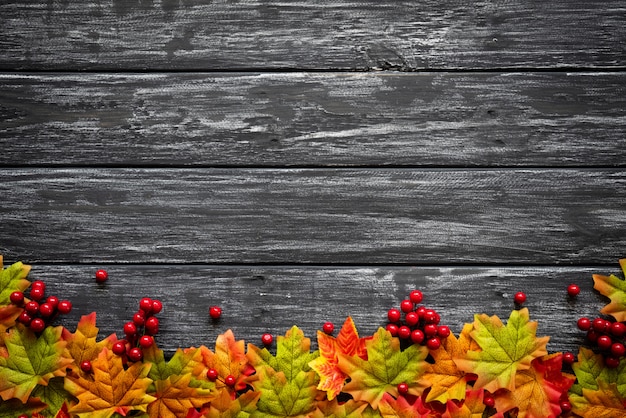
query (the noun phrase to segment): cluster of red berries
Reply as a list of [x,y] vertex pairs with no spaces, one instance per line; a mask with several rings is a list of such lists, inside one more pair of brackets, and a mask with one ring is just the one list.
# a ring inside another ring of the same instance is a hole
[[614,368],[619,367],[620,359],[626,355],[626,323],[622,322],[613,321],[599,317],[591,319],[584,317],[577,320],[577,325],[579,329],[586,332],[587,340],[596,347],[603,354],[605,365],[610,368]]
[[394,308],[388,310],[387,315],[389,322],[386,328],[392,335],[404,340],[410,341],[415,344],[419,344],[427,346],[431,350],[437,350],[441,345],[441,340],[447,338],[451,332],[449,327],[445,325],[439,325],[440,321],[440,316],[434,309],[430,309],[420,305],[423,299],[422,291],[414,290],[409,293],[409,298],[404,300],[400,304],[400,309]]
[[16,321],[29,328],[36,333],[40,333],[60,314],[68,314],[72,308],[71,302],[67,300],[60,300],[55,296],[48,296],[44,301],[46,285],[43,281],[37,280],[32,283],[30,288],[29,295],[30,299],[26,298],[23,292],[19,291],[12,292],[10,296],[11,303],[23,309]]

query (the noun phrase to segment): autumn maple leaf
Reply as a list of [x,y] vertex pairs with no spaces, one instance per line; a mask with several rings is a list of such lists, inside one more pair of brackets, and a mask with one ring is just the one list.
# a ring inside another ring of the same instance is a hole
[[309,363],[310,367],[317,372],[320,378],[318,389],[327,392],[327,396],[329,400],[333,400],[341,391],[348,376],[342,372],[338,365],[338,352],[351,357],[356,355],[364,359],[368,358],[365,346],[365,338],[359,338],[357,330],[351,317],[348,316],[336,338],[329,335],[321,331],[317,332],[319,351],[321,355]]
[[5,400],[16,397],[25,403],[37,385],[46,385],[54,376],[66,376],[66,368],[72,363],[72,359],[66,356],[65,351],[66,342],[61,340],[61,327],[46,327],[39,337],[28,328],[19,325],[12,328],[5,335],[5,343],[8,356],[0,356],[0,396]]
[[134,363],[125,369],[121,358],[105,347],[92,363],[93,376],[68,376],[65,381],[65,389],[78,399],[78,403],[69,407],[69,412],[80,417],[101,418],[107,418],[116,413],[125,416],[131,411],[146,411],[147,406],[156,399],[145,392],[153,380],[147,378],[151,363]]
[[364,402],[355,401],[351,399],[346,402],[339,403],[336,398],[332,400],[325,400],[317,402],[317,408],[310,417],[313,418],[357,418],[375,416],[381,416],[370,407],[368,403]]
[[256,409],[256,405],[261,394],[258,392],[249,391],[239,396],[234,398],[226,391],[220,391],[218,395],[211,403],[207,412],[202,416],[208,418],[248,418]]
[[[26,279],[31,267],[20,262],[16,262],[7,268],[3,268],[2,257],[0,254],[0,334],[4,334],[9,328],[15,325],[15,321],[23,309],[11,303],[10,296],[14,291],[22,291],[29,286],[29,281]],[[3,340],[0,338],[0,345],[3,345]]]
[[346,375],[350,376],[350,382],[345,385],[343,390],[352,395],[354,399],[367,401],[375,410],[386,391],[398,397],[397,385],[405,382],[408,386],[411,394],[420,395],[422,390],[428,385],[419,379],[426,370],[426,362],[424,361],[428,354],[428,350],[424,346],[412,345],[401,351],[399,339],[394,337],[385,329],[379,328],[371,340],[365,342],[367,353],[367,361],[357,356],[350,356],[339,353],[339,367]]
[[245,351],[245,342],[242,340],[236,341],[232,330],[228,330],[223,334],[219,335],[216,340],[215,348],[214,352],[205,347],[201,347],[202,362],[208,368],[212,368],[217,370],[219,375],[224,377],[230,375],[236,379],[234,387],[225,385],[221,380],[216,381],[217,389],[225,389],[235,391],[246,389],[249,377],[255,370],[250,366],[248,358]]
[[[464,399],[460,404],[457,402],[449,400],[446,405],[446,410],[440,418],[481,418],[485,415],[484,393],[484,389],[471,389],[466,391]],[[490,418],[503,418],[503,413],[498,413],[494,415],[490,415]]]
[[96,313],[94,312],[88,315],[82,316],[77,325],[75,333],[71,333],[68,329],[63,328],[62,336],[63,340],[67,341],[67,349],[70,355],[74,360],[74,368],[78,371],[78,366],[84,360],[92,361],[97,358],[104,347],[107,347],[118,338],[113,334],[99,342],[97,340],[99,330],[96,326]]
[[624,418],[626,415],[626,409],[624,405],[624,399],[620,395],[615,384],[609,384],[599,380],[597,390],[583,388],[583,396],[574,395],[570,396],[574,413],[584,418]]
[[465,358],[456,358],[455,361],[460,369],[478,376],[475,387],[487,389],[492,393],[501,388],[505,388],[511,391],[515,390],[515,376],[518,371],[530,369],[532,360],[547,354],[546,347],[549,337],[536,338],[537,323],[529,321],[528,309],[524,309],[512,311],[505,327],[497,316],[475,315],[474,329],[471,333],[472,337],[478,344],[482,351],[468,351]]
[[411,402],[404,396],[400,396],[396,398],[385,392],[378,406],[378,410],[382,418],[434,418],[440,415],[427,406],[421,397],[415,397]]
[[[623,280],[614,275],[607,276],[596,274],[593,275],[594,285],[594,289],[598,290],[603,295],[609,298],[611,302],[603,307],[600,312],[614,317],[616,321],[626,321],[626,280]],[[624,274],[626,274],[626,259],[621,259],[619,262]]]
[[595,353],[590,349],[582,347],[579,350],[577,362],[572,365],[573,370],[576,376],[577,380],[576,384],[572,386],[571,392],[582,396],[584,388],[593,391],[598,390],[600,381],[606,384],[615,384],[618,392],[622,397],[626,399],[626,358],[622,358],[617,367],[613,368],[607,367],[604,363],[604,358],[602,354]]

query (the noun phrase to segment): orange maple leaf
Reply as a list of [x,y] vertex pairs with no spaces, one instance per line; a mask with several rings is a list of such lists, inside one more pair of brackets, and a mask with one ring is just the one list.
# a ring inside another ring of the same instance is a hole
[[65,389],[79,400],[69,408],[69,413],[80,417],[101,418],[107,418],[116,413],[125,416],[131,411],[141,411],[146,412],[148,404],[154,401],[155,397],[145,394],[152,380],[146,377],[150,369],[150,363],[134,363],[125,370],[122,359],[105,347],[92,363],[93,376],[68,376],[65,380]]
[[[603,307],[600,312],[614,317],[616,321],[622,322],[626,320],[626,280],[623,280],[614,275],[607,276],[595,274],[593,276],[594,284],[594,289],[598,290],[603,295],[609,298],[611,302]],[[621,259],[619,262],[623,272],[626,276],[626,259]]]
[[81,362],[86,360],[91,361],[95,360],[104,347],[109,347],[111,343],[117,340],[116,336],[113,334],[98,343],[97,340],[99,330],[96,326],[96,313],[92,312],[91,314],[82,316],[77,325],[76,332],[72,333],[63,327],[62,339],[67,341],[67,349],[70,355],[74,360],[73,368],[77,371]]
[[[484,396],[484,390],[480,389],[475,390],[466,390],[465,399],[460,403],[450,400],[446,403],[446,410],[442,417],[443,418],[482,418],[485,414],[485,410],[486,408],[483,402]],[[503,413],[497,413],[494,415],[490,415],[489,418],[503,418]]]
[[220,391],[219,395],[212,401],[208,410],[203,416],[207,418],[235,418],[249,415],[256,410],[256,405],[261,394],[260,392],[249,391],[235,398],[234,398],[226,391]]
[[208,401],[211,391],[207,389],[197,388],[190,385],[192,378],[191,374],[187,374],[180,376],[171,376],[164,380],[154,381],[156,400],[149,404],[147,410],[150,417],[167,418],[175,418],[184,416],[193,408],[200,408]]
[[246,388],[250,376],[254,371],[253,367],[249,364],[245,351],[245,342],[242,340],[236,341],[233,332],[229,329],[225,333],[218,336],[216,340],[215,353],[205,347],[201,347],[202,359],[204,365],[208,368],[213,368],[217,370],[219,375],[224,377],[232,375],[236,380],[234,387],[228,387],[220,379],[215,383],[218,390],[225,388],[232,391],[242,390]]
[[599,390],[594,390],[582,388],[583,396],[575,395],[570,396],[573,407],[573,412],[584,418],[624,418],[626,415],[626,408],[615,383],[609,384],[602,381],[598,381]]
[[365,339],[359,337],[354,322],[350,316],[345,321],[341,329],[336,338],[320,331],[317,332],[319,351],[321,355],[309,363],[309,366],[319,374],[320,381],[317,387],[318,390],[326,391],[329,400],[334,399],[341,391],[348,376],[338,367],[338,353],[350,356],[357,355],[363,359],[367,359],[367,353],[365,345]]
[[378,406],[378,410],[383,418],[432,418],[439,417],[441,414],[433,410],[426,405],[421,397],[413,397],[410,402],[406,397],[402,396],[395,398],[388,393],[385,393],[382,398]]

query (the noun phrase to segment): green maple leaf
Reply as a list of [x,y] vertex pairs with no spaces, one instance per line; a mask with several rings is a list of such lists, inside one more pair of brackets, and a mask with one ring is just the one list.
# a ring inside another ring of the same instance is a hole
[[46,405],[38,399],[30,398],[27,403],[23,403],[18,399],[13,399],[4,401],[0,400],[0,418],[14,418],[22,414],[29,416],[45,409]]
[[64,377],[54,377],[49,382],[47,386],[39,385],[35,388],[31,394],[31,399],[38,398],[47,405],[47,408],[38,413],[45,417],[56,417],[58,412],[71,395],[64,389]]
[[427,363],[424,361],[428,354],[428,350],[424,346],[412,345],[402,352],[400,348],[400,341],[383,328],[379,328],[371,340],[365,342],[367,353],[367,361],[357,356],[350,356],[340,353],[338,366],[344,373],[350,377],[351,381],[344,386],[343,390],[352,395],[354,399],[368,402],[374,409],[378,409],[378,405],[384,394],[388,392],[397,397],[397,384],[406,383],[409,387],[410,394],[420,395],[422,390],[428,385],[418,379],[426,371]]
[[583,395],[583,389],[588,389],[592,391],[598,391],[600,383],[609,384],[615,384],[617,389],[622,397],[626,398],[626,358],[622,358],[617,368],[609,368],[604,365],[603,355],[594,353],[591,349],[580,347],[577,362],[572,365],[572,367],[577,379],[577,383],[572,387],[571,391],[581,396]]
[[10,294],[15,291],[22,291],[28,287],[30,283],[26,278],[30,270],[30,266],[24,264],[20,262],[16,262],[7,268],[3,268],[2,257],[0,254],[0,306],[10,304]]
[[61,340],[62,327],[46,327],[39,338],[29,329],[20,325],[13,328],[6,334],[5,341],[8,357],[0,356],[0,396],[4,399],[17,398],[25,402],[37,385],[47,385],[53,377],[66,375],[66,367],[73,363],[73,359],[66,357],[65,350],[66,342]]
[[[595,274],[593,275],[594,285],[594,289],[598,290],[603,295],[609,298],[611,302],[602,308],[600,312],[614,317],[616,321],[626,321],[626,280],[623,280],[614,275],[606,276]],[[626,274],[626,259],[621,259],[619,262],[623,272]]]
[[547,345],[549,337],[536,338],[537,323],[529,321],[528,308],[512,311],[505,327],[497,316],[475,315],[474,329],[471,333],[472,337],[480,347],[481,351],[468,351],[465,358],[454,359],[460,369],[478,376],[475,387],[487,389],[493,393],[498,389],[505,388],[511,391],[515,391],[515,380],[516,372],[529,369],[533,360],[547,354]]
[[251,364],[256,369],[256,380],[251,382],[254,390],[262,392],[257,404],[257,409],[251,416],[256,417],[294,417],[309,413],[315,408],[316,386],[318,382],[317,374],[308,365],[319,353],[310,353],[310,339],[306,338],[301,330],[294,326],[285,335],[277,338],[276,356],[272,355],[267,349],[260,349],[249,343],[247,356]]

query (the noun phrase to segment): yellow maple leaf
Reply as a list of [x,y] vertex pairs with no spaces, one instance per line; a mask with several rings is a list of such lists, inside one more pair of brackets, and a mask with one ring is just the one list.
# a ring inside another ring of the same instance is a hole
[[245,389],[254,370],[249,362],[245,352],[245,342],[242,340],[236,341],[233,332],[229,329],[224,334],[220,334],[216,339],[215,352],[205,347],[201,347],[202,362],[208,368],[212,368],[217,370],[219,375],[223,377],[230,375],[236,379],[235,387],[226,386],[220,379],[215,383],[218,390],[225,389],[237,391]]
[[599,390],[594,390],[582,388],[583,396],[572,394],[570,397],[572,404],[574,413],[584,418],[624,418],[626,415],[626,408],[618,391],[615,383],[609,384],[602,381],[598,381]]
[[99,342],[97,340],[99,330],[96,326],[96,313],[92,312],[91,314],[83,316],[77,324],[77,328],[75,333],[71,333],[64,328],[62,334],[62,339],[67,341],[67,349],[70,355],[74,360],[74,367],[77,371],[81,362],[86,360],[91,361],[95,360],[104,347],[109,347],[112,342],[116,340],[116,336],[113,334]]
[[190,385],[192,378],[191,374],[186,374],[181,376],[174,375],[167,378],[167,379],[154,382],[157,397],[156,400],[149,404],[147,410],[149,416],[156,418],[174,418],[186,416],[188,412],[191,408],[199,408],[206,403],[211,391],[207,389],[193,387]]
[[146,390],[153,381],[146,377],[150,369],[150,364],[134,363],[125,371],[122,358],[114,354],[109,349],[104,348],[92,363],[93,376],[68,376],[65,380],[65,389],[79,400],[69,408],[69,413],[80,417],[101,418],[109,418],[115,413],[125,416],[131,411],[139,411],[146,412],[148,405],[157,398],[146,394]]

